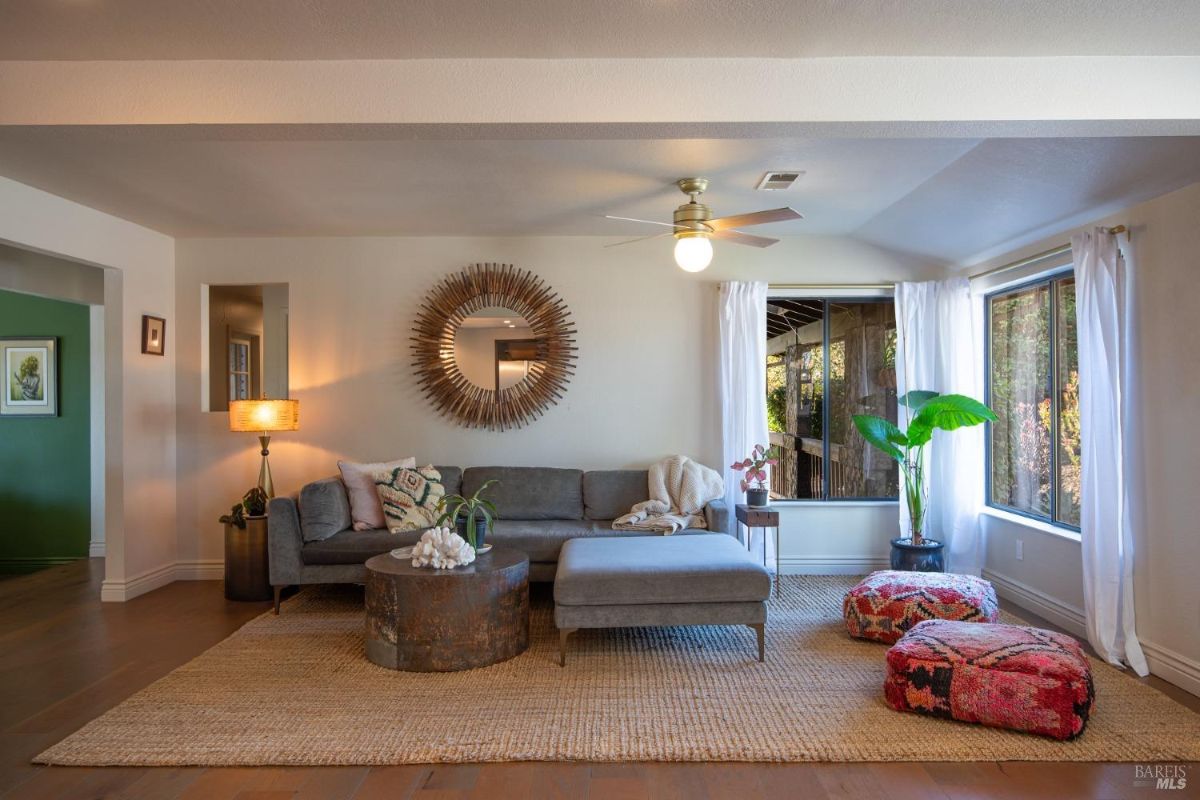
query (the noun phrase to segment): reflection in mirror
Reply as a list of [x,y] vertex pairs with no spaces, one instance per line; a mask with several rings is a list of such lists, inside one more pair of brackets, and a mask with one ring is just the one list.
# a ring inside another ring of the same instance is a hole
[[229,401],[261,398],[288,399],[288,284],[256,284],[252,285],[212,285],[207,287],[206,352],[204,379],[202,383],[202,410],[221,412],[228,410]]
[[530,362],[539,360],[541,348],[526,320],[510,309],[498,307],[479,309],[465,318],[455,333],[454,346],[454,358],[459,371],[473,384],[488,391],[514,387],[529,374]]

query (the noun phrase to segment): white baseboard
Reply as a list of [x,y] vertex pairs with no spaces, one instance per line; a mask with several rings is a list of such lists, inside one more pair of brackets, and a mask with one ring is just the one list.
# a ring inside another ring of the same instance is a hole
[[1083,610],[1066,603],[1026,584],[1004,575],[985,569],[981,576],[992,582],[1000,598],[1013,602],[1041,616],[1077,637],[1086,637],[1085,619]]
[[793,556],[780,558],[779,566],[781,574],[824,575],[855,575],[866,574],[876,570],[889,568],[888,559],[859,556]]
[[89,543],[89,557],[104,557],[106,553],[106,547],[104,542],[98,542],[94,541]]
[[101,600],[107,602],[123,602],[162,587],[177,580],[219,580],[224,578],[224,561],[219,559],[181,561],[160,566],[123,581],[104,580],[101,587]]
[[1167,648],[1143,640],[1140,642],[1152,674],[1156,675],[1194,695],[1200,696],[1200,662],[1194,660]]
[[205,560],[193,560],[176,562],[176,569],[175,580],[222,580],[224,576],[224,561],[220,559],[207,559]]
[[121,581],[104,580],[101,587],[101,600],[105,602],[123,602],[171,583],[175,580],[175,563],[169,563],[146,571]]

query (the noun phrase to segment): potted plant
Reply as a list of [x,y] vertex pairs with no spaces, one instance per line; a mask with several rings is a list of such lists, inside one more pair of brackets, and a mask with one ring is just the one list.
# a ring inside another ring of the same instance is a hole
[[911,536],[892,539],[891,567],[898,570],[944,572],[944,543],[923,537],[927,497],[924,481],[925,455],[934,430],[950,431],[997,420],[996,415],[984,404],[967,396],[955,394],[942,395],[932,391],[913,390],[898,399],[898,404],[907,409],[908,422],[906,432],[881,417],[870,415],[853,415],[853,422],[866,441],[899,463],[904,480],[904,495],[911,522]]
[[241,502],[233,506],[230,513],[219,518],[219,522],[234,526],[245,531],[247,519],[265,517],[268,499],[264,490],[257,486],[246,492]]
[[768,465],[774,466],[778,464],[774,446],[756,445],[750,457],[730,465],[733,470],[746,473],[741,482],[741,488],[746,494],[746,501],[748,506],[757,508],[766,507],[769,501],[769,491],[766,485],[768,474],[764,467]]
[[483,548],[488,530],[498,515],[496,508],[492,502],[481,496],[497,480],[488,480],[469,498],[459,495],[450,495],[443,498],[439,504],[438,509],[441,513],[434,525],[436,528],[448,521],[453,521],[458,532],[477,552]]

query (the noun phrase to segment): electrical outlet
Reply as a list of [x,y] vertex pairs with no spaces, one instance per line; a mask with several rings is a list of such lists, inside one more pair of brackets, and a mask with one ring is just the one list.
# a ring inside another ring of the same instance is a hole
[[1017,538],[1016,543],[1016,560],[1021,561],[1023,560],[1023,540]]

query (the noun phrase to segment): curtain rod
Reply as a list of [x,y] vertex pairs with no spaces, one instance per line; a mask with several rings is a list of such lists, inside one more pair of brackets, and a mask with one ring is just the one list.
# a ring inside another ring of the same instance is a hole
[[[1045,259],[1064,254],[1070,251],[1071,247],[1069,243],[1065,243],[1020,260],[999,266],[967,277],[971,280],[978,279],[1021,268]],[[896,283],[849,284],[769,284],[768,289],[793,290],[878,290],[893,289]],[[1132,233],[1125,224],[1101,228],[1102,232],[1113,235],[1125,233],[1129,241],[1132,237]]]
[[[969,276],[970,281],[1018,269],[1043,260],[1070,252],[1072,246],[1068,242],[1011,263],[1002,265],[986,271]],[[1129,241],[1132,237],[1131,231],[1123,224],[1111,227],[1101,227],[1101,231],[1107,234],[1114,235],[1125,233]]]

